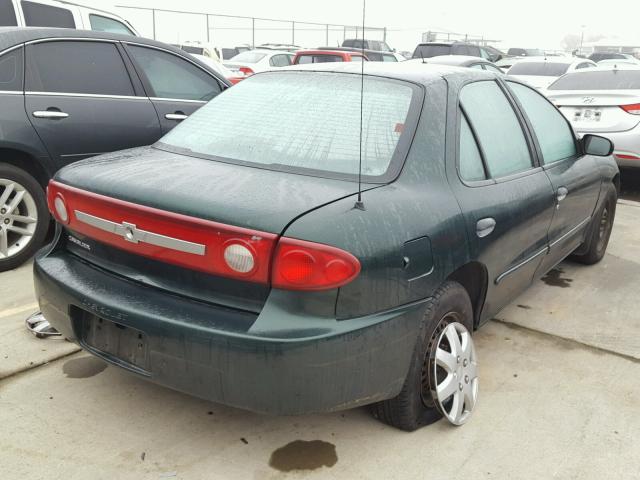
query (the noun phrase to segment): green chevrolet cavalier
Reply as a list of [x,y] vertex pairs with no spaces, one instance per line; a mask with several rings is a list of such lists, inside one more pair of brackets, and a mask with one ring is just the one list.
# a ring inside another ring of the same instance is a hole
[[535,281],[568,256],[587,264],[597,263],[605,253],[614,220],[619,176],[609,140],[591,135],[578,139],[560,112],[533,88],[489,72],[417,64],[366,64],[363,77],[357,64],[314,65],[255,75],[215,98],[152,146],[123,151],[80,161],[59,171],[48,187],[48,204],[58,224],[54,242],[39,253],[34,267],[37,294],[43,312],[53,326],[87,351],[141,377],[202,398],[248,410],[279,415],[332,411],[370,404],[374,416],[398,428],[410,431],[444,417],[457,426],[468,421],[477,402],[480,365],[471,334]]

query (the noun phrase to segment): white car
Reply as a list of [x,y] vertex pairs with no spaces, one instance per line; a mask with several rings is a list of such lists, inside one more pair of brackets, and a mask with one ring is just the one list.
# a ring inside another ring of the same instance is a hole
[[613,67],[617,65],[640,65],[640,60],[634,58],[630,56],[630,58],[624,59],[605,59],[598,62],[597,63],[598,66],[609,67]]
[[193,53],[189,54],[204,63],[228,80],[233,80],[237,76],[231,70],[224,66],[222,62],[212,57]]
[[113,13],[78,4],[65,1],[45,0],[0,0],[0,26],[39,27],[48,27],[77,29],[101,31],[139,36],[133,26],[123,18]]
[[267,49],[255,49],[240,53],[229,60],[222,63],[232,71],[235,76],[239,77],[248,76],[257,73],[291,65],[295,54],[287,51],[283,51]]
[[614,154],[619,166],[640,168],[640,66],[625,65],[614,68],[600,67],[596,69],[579,70],[559,78],[545,92],[547,96],[569,120],[578,134],[597,134],[608,138],[614,143],[615,149]]
[[571,57],[531,57],[520,60],[516,63],[507,71],[507,75],[514,78],[525,82],[536,88],[541,90],[545,89],[559,77],[565,74],[578,70],[596,68],[597,64],[591,60],[585,59],[578,59]]

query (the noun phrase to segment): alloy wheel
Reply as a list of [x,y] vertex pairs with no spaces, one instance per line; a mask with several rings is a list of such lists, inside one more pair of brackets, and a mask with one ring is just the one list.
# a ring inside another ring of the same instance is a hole
[[424,367],[423,378],[423,402],[428,390],[431,401],[424,403],[435,406],[446,419],[454,425],[461,425],[467,422],[471,416],[477,403],[478,388],[477,358],[471,334],[463,324],[457,321],[457,314],[451,313],[442,319],[430,343]]
[[24,186],[12,180],[0,178],[0,260],[11,258],[24,250],[31,241],[36,231],[38,216],[36,203],[33,197]]

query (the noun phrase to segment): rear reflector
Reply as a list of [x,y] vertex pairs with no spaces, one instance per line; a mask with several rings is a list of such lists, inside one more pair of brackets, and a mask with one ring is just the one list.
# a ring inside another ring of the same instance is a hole
[[251,68],[245,67],[240,67],[238,71],[242,73],[246,76],[250,76],[254,74],[254,72]]
[[71,187],[51,180],[47,190],[48,207],[55,219],[76,233],[129,252],[156,260],[215,275],[264,284],[271,284],[276,288],[292,290],[325,290],[337,288],[351,282],[360,272],[360,262],[350,253],[331,246],[279,236],[274,234],[219,223],[128,202]]
[[628,113],[632,114],[633,115],[640,115],[640,104],[631,104],[629,105],[621,105],[620,108],[621,108]]
[[278,243],[273,264],[272,284],[276,288],[295,290],[326,290],[340,287],[352,281],[359,274],[361,266],[359,261],[354,256],[347,252],[331,246],[283,237]]

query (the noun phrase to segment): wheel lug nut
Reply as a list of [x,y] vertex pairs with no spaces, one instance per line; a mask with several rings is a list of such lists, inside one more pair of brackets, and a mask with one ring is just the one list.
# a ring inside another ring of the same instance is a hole
[[461,382],[459,385],[459,390],[462,391],[463,390],[463,386]]
[[461,357],[459,356],[457,356],[457,363],[460,363],[461,359]]
[[464,359],[463,364],[464,367],[467,367],[468,365],[468,360],[466,359]]
[[8,225],[10,222],[10,220],[9,219],[5,219],[4,222],[4,224]]
[[5,208],[1,208],[3,209],[0,209],[0,214],[4,214],[6,213],[6,209]]
[[470,383],[469,382],[469,377],[465,375],[465,378],[464,379],[466,384]]

